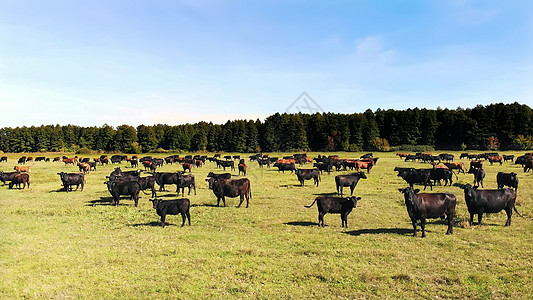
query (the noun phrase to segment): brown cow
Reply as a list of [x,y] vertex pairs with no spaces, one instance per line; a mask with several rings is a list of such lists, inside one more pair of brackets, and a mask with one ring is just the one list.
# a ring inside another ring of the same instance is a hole
[[79,171],[84,173],[85,174],[90,172],[90,168],[91,168],[89,164],[87,163],[78,163],[77,165],[79,169]]
[[31,173],[31,166],[15,166],[14,169],[15,170],[18,172],[24,172]]
[[464,163],[460,162],[443,162],[443,166],[444,165],[449,168],[447,169],[454,170],[458,170],[458,174],[460,172],[462,172],[464,175],[465,171]]
[[244,177],[245,176],[246,176],[247,165],[243,163],[244,164],[240,164],[238,165],[239,175],[240,175],[242,171]]
[[26,186],[27,183],[29,189],[30,185],[29,174],[24,173],[20,173],[20,174],[15,175],[13,179],[9,184],[9,189],[12,189],[14,184],[16,184],[19,189],[20,187],[21,182],[23,185],[22,189],[24,189]]
[[77,158],[64,158],[63,161],[65,164],[66,165],[71,164],[73,165],[77,164],[78,161]]
[[203,161],[201,160],[197,160],[195,161],[196,167],[202,167],[203,165]]
[[488,159],[491,165],[493,165],[494,162],[499,162],[501,166],[503,162],[503,157],[501,156],[489,156]]
[[192,173],[192,166],[194,166],[190,163],[183,163],[182,167],[183,167],[185,173],[188,169],[190,173],[191,171]]
[[374,165],[374,162],[372,161],[356,161],[356,171],[358,172],[362,169],[367,169],[367,172],[368,174]]
[[400,157],[400,159],[407,157],[409,154],[410,153],[396,153],[396,155]]

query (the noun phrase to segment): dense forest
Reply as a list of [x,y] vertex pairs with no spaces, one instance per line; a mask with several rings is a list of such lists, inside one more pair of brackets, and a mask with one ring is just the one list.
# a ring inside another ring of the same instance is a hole
[[479,105],[473,108],[439,109],[376,110],[350,114],[326,113],[304,114],[274,114],[263,120],[235,120],[220,124],[201,122],[195,124],[175,125],[160,124],[151,126],[140,125],[136,128],[128,125],[122,125],[114,128],[106,124],[100,127],[90,127],[50,125],[11,128],[5,127],[0,129],[0,152],[28,152],[96,150],[108,152],[140,153],[167,150],[225,152],[324,151],[382,151],[415,149],[417,145],[424,145],[428,148],[456,150],[475,149],[480,150],[515,149],[524,150],[533,148],[533,112],[530,106],[515,103],[509,104],[493,104],[486,106]]

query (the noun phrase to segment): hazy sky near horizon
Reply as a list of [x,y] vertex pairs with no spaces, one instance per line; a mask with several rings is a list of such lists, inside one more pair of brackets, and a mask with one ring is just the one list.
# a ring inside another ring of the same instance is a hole
[[127,1],[36,1],[0,0],[0,128],[48,124],[71,124],[83,126],[120,125],[182,124],[203,121],[218,123],[236,119],[261,119],[277,112],[301,110],[309,113],[301,102],[291,105],[305,91],[322,111],[342,113],[362,112],[368,109],[444,108],[471,107],[499,102],[533,104],[533,1],[465,0],[435,1],[416,0],[254,1],[221,0]]

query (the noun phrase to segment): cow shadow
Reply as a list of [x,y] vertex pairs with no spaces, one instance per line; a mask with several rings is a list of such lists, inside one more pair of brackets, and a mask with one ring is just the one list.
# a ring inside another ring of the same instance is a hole
[[300,221],[296,221],[294,222],[288,222],[284,223],[285,225],[296,226],[318,226],[319,224],[314,222]]
[[[139,227],[148,226],[157,227],[161,227],[161,222],[155,221],[151,222],[150,222],[135,224],[131,224],[128,226],[133,227]],[[176,226],[178,225],[174,224],[166,222],[165,224],[167,224],[164,226]]]
[[285,188],[293,187],[304,188],[309,186],[303,185],[303,186],[300,184],[286,184],[284,185],[280,185],[280,187]]
[[[222,205],[218,206],[215,204],[192,204],[189,206],[194,207],[223,207],[221,208],[225,207]],[[227,207],[229,207],[228,205]]]
[[87,206],[95,206],[99,205],[106,206],[111,206],[113,201],[113,198],[111,197],[100,197],[100,199],[92,200],[88,201],[86,205]]
[[335,192],[331,193],[318,193],[312,194],[316,196],[332,197],[336,197],[336,196],[340,197],[340,195]]
[[[412,235],[413,231],[413,229],[405,228],[379,228],[375,229],[365,229],[349,231],[343,232],[346,234],[354,236],[358,236],[368,234],[387,234],[408,235]],[[428,232],[427,228],[426,227],[426,232]]]

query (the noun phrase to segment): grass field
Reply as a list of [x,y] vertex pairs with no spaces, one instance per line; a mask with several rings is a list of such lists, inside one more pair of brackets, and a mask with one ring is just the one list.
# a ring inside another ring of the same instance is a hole
[[[194,170],[198,194],[190,196],[192,226],[181,227],[181,216],[167,216],[167,228],[159,227],[159,219],[148,200],[149,196],[142,193],[139,207],[134,207],[133,201],[123,198],[119,207],[110,206],[110,196],[103,182],[116,165],[103,166],[87,175],[85,191],[63,193],[58,172],[76,172],[78,168],[61,163],[37,162],[32,168],[30,189],[19,190],[0,185],[0,299],[28,298],[125,299],[226,299],[230,298],[289,299],[325,298],[330,299],[420,299],[435,298],[458,299],[531,299],[533,295],[533,194],[533,175],[510,163],[486,167],[485,188],[495,189],[497,171],[516,171],[519,175],[517,209],[524,217],[513,216],[512,227],[503,227],[506,217],[504,212],[483,217],[484,225],[469,227],[463,190],[456,187],[434,187],[433,192],[453,192],[457,197],[457,217],[453,235],[447,237],[445,223],[439,220],[428,221],[426,238],[412,237],[412,229],[399,188],[407,186],[392,169],[396,166],[430,167],[421,163],[404,162],[390,153],[374,153],[380,159],[366,179],[359,182],[355,194],[363,198],[348,218],[349,229],[342,228],[339,215],[325,215],[326,228],[318,228],[317,207],[305,208],[316,196],[335,192],[334,176],[345,172],[323,174],[319,188],[308,181],[304,187],[299,186],[295,175],[258,167],[257,163],[247,162],[253,197],[248,208],[236,208],[237,199],[227,199],[228,207],[216,207],[216,199],[204,180],[209,171],[221,172],[213,162]],[[8,154],[9,161],[0,163],[0,171],[11,171],[21,154]],[[458,183],[472,183],[473,175],[460,173]],[[179,165],[164,165],[159,171],[177,171]],[[337,153],[341,158],[360,157],[361,153]],[[177,198],[173,192],[161,192],[157,195],[167,199]],[[319,153],[308,153],[313,158]],[[283,156],[277,152],[270,156]]]

